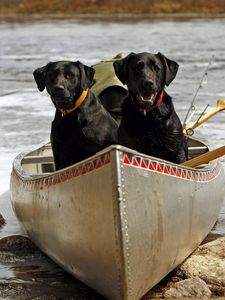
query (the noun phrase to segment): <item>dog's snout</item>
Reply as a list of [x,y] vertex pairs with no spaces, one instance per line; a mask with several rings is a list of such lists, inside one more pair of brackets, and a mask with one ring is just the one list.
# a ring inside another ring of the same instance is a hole
[[151,88],[152,87],[154,83],[153,80],[149,80],[151,79],[144,81],[144,87],[147,88]]

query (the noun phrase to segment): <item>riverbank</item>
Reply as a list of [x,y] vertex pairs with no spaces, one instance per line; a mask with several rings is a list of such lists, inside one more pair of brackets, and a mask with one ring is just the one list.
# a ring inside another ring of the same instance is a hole
[[113,14],[109,15],[99,14],[62,14],[59,13],[55,14],[8,14],[0,15],[0,22],[8,22],[17,23],[50,21],[73,20],[78,20],[88,22],[109,22],[122,23],[145,22],[149,21],[154,22],[165,20],[170,21],[181,22],[204,19],[207,20],[221,19],[225,19],[225,14],[200,14],[188,13],[180,14],[182,13],[177,14],[173,13],[169,14],[154,14],[156,15],[148,14]]
[[63,0],[65,1],[54,0],[50,1],[46,0],[41,1],[37,0],[29,1],[31,0],[13,0],[9,1],[5,0],[0,0],[0,14],[9,14],[13,13],[20,14],[48,14],[52,13],[55,14],[63,12],[64,15],[71,14],[100,14],[104,15],[119,14],[125,14],[129,13],[142,15],[143,14],[153,15],[160,14],[189,14],[191,13],[203,15],[212,14],[225,14],[225,0],[203,0],[199,1],[191,0],[179,0],[181,1],[173,0],[126,0],[122,1],[116,0],[86,0],[82,1],[76,0]]
[[4,0],[0,0],[0,19],[13,20],[17,18],[22,20],[24,18],[37,20],[42,18],[59,19],[71,18],[86,19],[116,20],[118,21],[127,20],[125,21],[144,19],[182,19],[205,18],[225,18],[225,0],[214,0],[213,2],[209,0],[193,1],[195,0],[182,0],[178,1],[174,0],[126,0],[122,1],[116,0],[88,0],[84,1],[72,0],[66,0],[62,1],[54,0],[50,1],[46,0],[41,1],[35,0],[31,1],[27,0],[14,0],[8,1]]
[[91,22],[96,21],[109,22],[107,21],[120,23],[123,22],[128,23],[130,22],[149,21],[149,20],[154,21],[166,20],[185,21],[197,19],[225,19],[225,14],[215,14],[207,13],[209,14],[189,13],[174,13],[166,14],[162,13],[156,14],[112,14],[108,15],[97,13],[99,14],[65,14],[61,13],[53,14],[52,13],[48,14],[21,14],[11,13],[9,14],[0,14],[0,21],[13,22],[24,22],[52,20],[62,20],[66,19],[71,20],[89,21]]

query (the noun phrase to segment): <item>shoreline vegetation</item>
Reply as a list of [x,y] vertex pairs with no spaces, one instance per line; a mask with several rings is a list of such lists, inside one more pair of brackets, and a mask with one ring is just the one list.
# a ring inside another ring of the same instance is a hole
[[23,18],[38,19],[47,17],[56,18],[75,18],[106,19],[127,20],[135,18],[135,19],[164,18],[200,18],[225,17],[225,0],[197,0],[125,0],[121,1],[117,0],[50,0],[41,0],[43,1],[35,0],[0,0],[0,18],[3,19]]

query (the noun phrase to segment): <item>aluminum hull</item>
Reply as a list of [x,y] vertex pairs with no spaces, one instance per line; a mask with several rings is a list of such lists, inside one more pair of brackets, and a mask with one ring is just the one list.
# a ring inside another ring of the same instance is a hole
[[214,161],[206,166],[198,169],[192,169],[140,154],[129,149],[119,146],[111,146],[87,160],[57,172],[41,173],[39,169],[43,160],[47,169],[51,155],[46,156],[44,148],[33,152],[19,155],[14,161],[11,179],[11,200],[18,219],[24,227],[29,237],[47,254],[55,261],[77,278],[96,290],[107,298],[115,300],[120,299],[128,300],[139,299],[150,289],[179,264],[201,243],[216,221],[223,202],[225,191],[224,171],[219,160]]

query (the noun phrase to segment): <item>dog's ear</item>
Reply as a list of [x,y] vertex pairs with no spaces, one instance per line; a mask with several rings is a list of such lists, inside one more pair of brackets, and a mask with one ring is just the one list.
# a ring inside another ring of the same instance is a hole
[[37,84],[38,89],[42,92],[45,88],[46,84],[46,75],[48,67],[52,64],[51,62],[47,64],[47,65],[36,69],[33,73],[34,78]]
[[131,52],[129,55],[122,59],[118,60],[113,63],[113,68],[114,66],[115,73],[119,80],[124,84],[126,84],[128,79],[128,74],[127,69],[128,63],[131,57],[135,55],[135,53]]
[[84,90],[92,86],[94,78],[95,71],[94,68],[87,66],[83,64],[79,61],[76,61],[75,63],[78,67],[80,71],[81,77],[81,88]]
[[159,51],[156,56],[160,59],[163,64],[165,68],[165,83],[167,86],[173,81],[176,76],[179,67],[178,63],[169,59],[161,53]]

